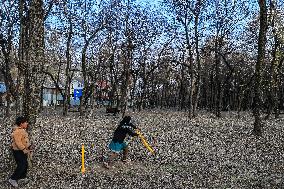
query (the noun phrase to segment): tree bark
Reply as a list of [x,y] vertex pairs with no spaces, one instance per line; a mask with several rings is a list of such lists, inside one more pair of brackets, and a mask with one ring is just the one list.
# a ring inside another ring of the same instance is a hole
[[66,75],[65,90],[64,98],[63,111],[63,115],[65,116],[67,115],[70,102],[70,85],[71,81],[70,72],[71,60],[70,53],[71,43],[73,32],[73,25],[72,20],[69,16],[69,29],[67,41],[66,57],[67,63],[66,61],[65,77]]
[[268,86],[268,94],[267,99],[268,101],[267,114],[265,118],[265,119],[269,119],[270,116],[272,112],[275,108],[277,95],[277,79],[276,75],[277,73],[276,69],[277,69],[275,65],[276,65],[277,61],[276,52],[277,52],[278,44],[277,38],[278,37],[274,36],[274,42],[275,42],[272,53],[272,59],[270,67],[270,74]]
[[200,61],[199,44],[199,37],[198,28],[199,18],[200,6],[201,0],[197,1],[196,7],[195,24],[194,28],[195,34],[195,48],[196,58],[197,68],[195,92],[194,99],[193,112],[193,117],[197,116],[196,115],[196,110],[198,105],[200,93],[201,79],[201,65]]
[[261,136],[262,134],[262,124],[260,114],[261,103],[260,96],[260,92],[262,88],[261,84],[262,72],[262,65],[264,64],[265,58],[265,48],[266,42],[267,22],[267,15],[266,0],[259,0],[258,2],[260,9],[260,16],[259,21],[260,19],[260,26],[258,40],[258,53],[257,60],[255,68],[255,76],[254,97],[254,106],[253,110],[254,118],[255,118],[254,123],[253,134],[257,136]]
[[125,76],[124,77],[124,82],[122,86],[121,87],[121,92],[122,90],[121,97],[121,109],[122,117],[124,116],[127,110],[128,102],[128,95],[130,80],[130,71],[132,56],[132,51],[133,47],[132,42],[128,37],[128,43],[127,43],[125,60],[124,69]]
[[28,15],[28,20],[20,20],[28,23],[28,25],[24,24],[22,26],[24,27],[22,31],[26,30],[29,32],[21,35],[28,35],[22,39],[21,43],[25,43],[24,49],[21,49],[25,52],[23,55],[22,60],[25,60],[24,77],[24,95],[24,99],[23,114],[28,118],[31,125],[35,124],[37,115],[38,115],[40,108],[41,92],[41,88],[44,78],[42,72],[43,67],[44,63],[44,19],[43,0],[33,0],[27,13]]
[[215,80],[216,84],[215,91],[216,92],[215,99],[215,113],[217,117],[221,117],[221,109],[220,111],[221,103],[221,89],[220,72],[220,57],[218,51],[219,53],[219,45],[220,41],[218,33],[219,33],[217,30],[217,34],[215,42],[215,68],[216,76]]

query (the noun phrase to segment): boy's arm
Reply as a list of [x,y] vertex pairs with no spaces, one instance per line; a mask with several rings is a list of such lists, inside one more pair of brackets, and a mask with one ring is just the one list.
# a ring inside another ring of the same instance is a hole
[[15,131],[13,135],[14,139],[16,145],[19,150],[23,150],[24,151],[26,147],[25,146],[22,142],[22,135],[19,131]]
[[133,123],[129,123],[129,124],[133,129],[137,129],[137,128]]
[[132,137],[137,136],[138,136],[138,135],[136,131],[137,127],[134,128],[133,126],[130,130],[129,128],[129,133]]
[[24,144],[26,148],[26,149],[31,150],[32,148],[31,149],[32,146],[29,139],[28,134],[25,130],[24,132],[25,132],[26,139],[25,137],[26,142],[25,140],[26,143]]
[[132,137],[137,136],[139,135],[134,131],[132,131],[130,135],[131,135]]
[[128,124],[130,125],[125,125],[121,126],[125,129],[126,129],[127,133],[131,136],[133,137],[134,136],[138,136],[138,135],[135,130],[137,128],[132,124]]

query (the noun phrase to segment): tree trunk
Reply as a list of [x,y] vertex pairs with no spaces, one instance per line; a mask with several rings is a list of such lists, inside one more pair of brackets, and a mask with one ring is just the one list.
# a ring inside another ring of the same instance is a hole
[[[58,70],[56,78],[57,76],[56,80],[56,83],[59,84],[60,78],[60,74],[62,61],[61,60],[58,66]],[[56,103],[58,100],[58,95],[59,89],[61,92],[60,86],[59,85],[57,90],[56,88]],[[54,108],[55,110],[57,107],[57,102]],[[64,97],[63,94],[62,97]],[[62,92],[59,93],[61,94]]]
[[[31,125],[35,124],[37,115],[38,115],[40,108],[41,92],[41,88],[44,78],[41,71],[42,71],[44,63],[44,19],[43,0],[33,0],[30,7],[29,11],[29,24],[28,22],[29,27],[24,29],[28,29],[27,37],[23,39],[22,43],[27,43],[28,45],[23,50],[27,52],[23,58],[25,61],[25,69],[24,67],[25,78],[24,82],[25,88],[24,103],[23,110],[23,114],[28,118]],[[27,27],[27,25],[23,26]]]
[[65,75],[66,79],[65,86],[64,103],[63,108],[63,115],[65,116],[67,115],[70,101],[70,82],[71,84],[70,71],[71,62],[70,51],[71,43],[73,32],[73,26],[71,18],[69,18],[69,29],[67,42],[66,57],[67,60],[66,65]]
[[275,41],[274,47],[272,53],[272,58],[273,58],[271,62],[270,68],[270,72],[268,88],[268,95],[267,97],[268,101],[267,114],[265,118],[265,119],[269,119],[270,116],[275,107],[276,103],[275,104],[277,92],[277,84],[276,72],[278,71],[274,70],[277,68],[275,66],[277,61],[276,52],[277,52],[278,44],[277,38],[278,37],[274,36],[274,43]]
[[261,106],[260,93],[262,86],[261,87],[262,69],[262,65],[264,64],[265,58],[265,48],[266,42],[267,22],[267,15],[266,0],[259,0],[258,3],[259,3],[260,11],[260,25],[258,41],[258,55],[256,64],[255,69],[255,76],[254,97],[254,107],[253,111],[254,117],[255,118],[254,125],[253,134],[257,136],[261,136],[262,134],[262,124],[260,116],[260,110]]
[[118,81],[117,70],[115,72],[114,68],[114,64],[115,60],[114,61],[115,56],[114,58],[115,49],[113,49],[113,51],[111,55],[110,64],[110,71],[111,85],[110,98],[109,96],[110,100],[110,106],[112,107],[114,105],[114,101],[116,101],[116,104],[117,108],[119,107],[118,104],[118,99],[117,101],[118,93],[117,89],[118,85]]
[[195,50],[196,54],[197,70],[197,74],[195,90],[194,100],[193,111],[193,117],[197,116],[196,115],[196,110],[198,105],[200,92],[201,78],[201,67],[200,60],[199,45],[199,37],[198,28],[199,16],[200,0],[197,2],[196,9],[198,10],[196,15],[195,16],[195,28],[194,26],[195,34]]
[[193,118],[194,114],[193,116],[193,110],[194,106],[193,102],[195,101],[193,99],[195,87],[195,79],[193,66],[193,62],[190,54],[190,60],[189,60],[190,62],[190,71],[191,69],[190,78],[190,86],[189,101],[189,118]]
[[281,80],[280,73],[282,72],[280,72],[282,65],[284,61],[284,56],[279,62],[278,66],[276,68],[275,78],[276,84],[274,85],[275,97],[275,110],[274,108],[275,114],[275,118],[279,118],[280,112],[280,106],[281,102],[280,104],[281,94]]
[[0,45],[2,52],[4,60],[4,65],[1,65],[0,70],[1,74],[3,74],[6,88],[6,94],[7,92],[6,99],[7,104],[6,108],[6,112],[5,117],[9,117],[10,115],[10,103],[15,100],[16,100],[18,96],[16,88],[14,83],[13,80],[11,72],[11,66],[12,62],[11,59],[13,43],[13,37],[14,33],[13,29],[14,25],[13,21],[11,19],[9,26],[8,25],[6,36],[7,34],[6,40],[2,33],[0,33]]
[[184,81],[185,79],[184,67],[185,66],[181,65],[181,72],[180,85],[179,92],[179,96],[180,104],[179,102],[180,108],[180,110],[182,110],[186,108],[185,103],[186,90],[186,86]]
[[132,57],[132,44],[129,38],[128,40],[128,46],[127,44],[126,54],[127,54],[125,58],[124,71],[125,75],[124,80],[124,84],[120,87],[122,87],[121,90],[122,91],[121,95],[121,109],[122,117],[124,116],[126,111],[127,111],[128,99],[129,84],[130,80],[130,69]]
[[86,64],[87,64],[86,60],[86,56],[87,50],[91,42],[95,37],[97,34],[103,27],[98,27],[94,32],[85,42],[85,44],[82,51],[82,66],[83,80],[84,86],[80,103],[79,112],[80,110],[80,115],[83,116],[83,110],[82,108],[83,104],[86,104],[87,107],[88,99],[86,95],[87,91],[91,90],[87,80],[87,68]]
[[215,42],[215,68],[216,76],[215,80],[216,84],[215,91],[216,92],[215,99],[215,113],[217,117],[221,117],[221,109],[220,111],[221,103],[221,90],[220,73],[220,57],[218,53],[219,49],[219,38],[217,34],[216,38],[217,38]]

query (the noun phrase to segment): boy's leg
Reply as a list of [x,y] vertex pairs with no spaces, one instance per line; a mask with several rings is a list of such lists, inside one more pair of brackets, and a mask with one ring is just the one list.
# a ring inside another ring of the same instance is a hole
[[27,155],[22,152],[24,151],[17,150],[13,150],[13,155],[16,162],[17,166],[14,172],[11,176],[9,180],[8,180],[10,184],[14,186],[14,187],[18,187],[18,183],[17,182],[18,180],[26,177],[28,165],[27,160]]
[[129,150],[127,145],[123,150],[123,156],[122,161],[127,161],[128,153]]
[[113,164],[113,160],[118,156],[118,154],[114,152],[111,152],[110,156],[108,157],[105,163],[107,164],[104,164],[108,167],[109,167]]
[[28,163],[28,159],[27,161],[28,155],[27,154],[23,154],[22,159],[20,160],[22,160],[21,164],[22,164],[21,174],[19,179],[25,179],[27,177]]
[[11,176],[10,178],[13,180],[17,180],[20,179],[23,173],[24,168],[23,161],[23,157],[24,153],[21,151],[17,150],[13,150],[13,155],[16,162],[17,166],[14,172]]
[[10,179],[17,180],[26,178],[27,172],[28,167],[27,154],[24,154],[23,151],[16,151],[17,161],[16,159],[17,165],[17,167],[15,172],[16,174],[14,176],[15,179],[12,178]]

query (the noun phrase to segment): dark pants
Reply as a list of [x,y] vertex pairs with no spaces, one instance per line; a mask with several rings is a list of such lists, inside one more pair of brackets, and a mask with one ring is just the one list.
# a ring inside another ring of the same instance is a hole
[[16,180],[22,179],[26,178],[28,165],[27,156],[27,154],[24,154],[23,151],[19,150],[11,150],[13,151],[13,155],[15,159],[17,166],[14,172],[11,177],[11,179]]

